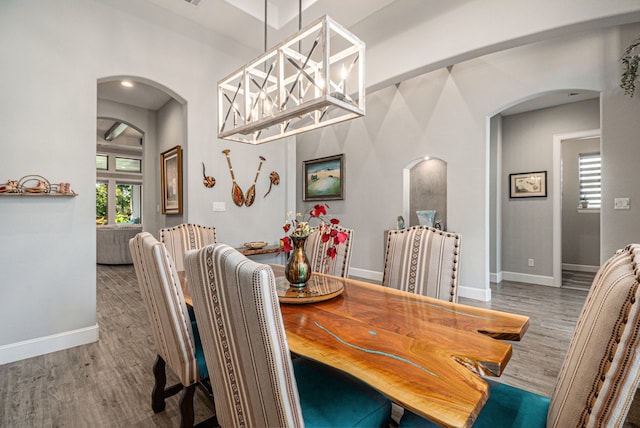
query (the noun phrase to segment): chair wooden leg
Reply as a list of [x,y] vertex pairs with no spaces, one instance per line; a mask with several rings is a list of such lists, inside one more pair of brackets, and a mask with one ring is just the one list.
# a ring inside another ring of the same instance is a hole
[[155,381],[154,387],[152,393],[152,408],[155,414],[165,410],[165,397],[166,375],[166,364],[162,357],[158,356],[153,366],[153,370]]
[[180,399],[180,403],[181,419],[180,428],[192,428],[194,424],[194,410],[193,405],[195,389],[197,385],[193,384],[184,389]]

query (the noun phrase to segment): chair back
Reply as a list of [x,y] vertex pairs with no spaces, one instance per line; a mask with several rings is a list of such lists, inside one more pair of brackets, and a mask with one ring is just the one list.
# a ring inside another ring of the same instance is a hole
[[633,244],[618,252],[599,269],[580,315],[551,400],[547,420],[547,427],[590,426],[622,427],[640,381],[640,355],[638,347],[640,340],[640,310],[639,277],[640,245]]
[[234,249],[224,244],[215,244],[187,253],[185,260],[187,277],[197,319],[207,366],[210,372],[216,374],[211,377],[218,420],[223,427],[248,426],[274,426],[287,427],[304,425],[297,387],[276,291],[274,272],[269,266],[251,261]]
[[181,224],[174,227],[160,229],[160,240],[166,247],[169,254],[175,262],[176,271],[184,271],[184,255],[187,251],[204,247],[204,246],[216,243],[216,231],[214,227],[210,227],[194,224]]
[[348,237],[346,241],[336,246],[336,255],[333,259],[327,256],[327,252],[330,242],[322,242],[320,230],[317,227],[313,228],[306,242],[305,252],[311,265],[312,271],[328,274],[345,278],[348,278],[350,263],[354,229],[345,228],[338,225],[332,225],[331,228],[337,231],[346,233]]
[[386,248],[383,278],[383,285],[456,303],[458,299],[459,265],[461,236],[455,233],[447,232],[424,226],[414,226],[407,229],[389,231]]
[[199,379],[198,365],[195,354],[195,346],[192,328],[183,294],[173,262],[162,243],[158,242],[149,232],[141,232],[129,241],[129,245],[138,282],[153,330],[157,353],[178,376],[184,386],[189,386]]

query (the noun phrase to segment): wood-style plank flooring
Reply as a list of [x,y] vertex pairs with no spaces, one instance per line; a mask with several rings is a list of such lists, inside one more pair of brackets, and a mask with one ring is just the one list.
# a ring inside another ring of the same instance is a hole
[[[100,331],[99,342],[0,366],[0,427],[175,427],[179,425],[178,396],[168,398],[165,412],[154,414],[150,406],[150,394],[153,383],[152,366],[155,356],[153,339],[132,266],[111,266],[97,265],[97,314]],[[492,286],[493,301],[486,303],[468,299],[460,299],[462,303],[526,315],[531,318],[531,325],[523,341],[513,343],[513,357],[500,380],[513,385],[546,395],[550,395],[586,293],[581,291],[508,282]],[[195,403],[196,423],[212,416],[212,408],[205,394],[199,391]],[[627,427],[640,426],[633,418],[638,406],[634,403]],[[168,370],[168,384],[177,382],[177,377]]]

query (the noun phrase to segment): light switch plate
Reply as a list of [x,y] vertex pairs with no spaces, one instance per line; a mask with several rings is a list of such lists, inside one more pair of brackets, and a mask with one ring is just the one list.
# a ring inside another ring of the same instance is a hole
[[226,206],[225,202],[213,202],[213,211],[216,212],[222,212],[226,210]]
[[630,207],[630,198],[626,197],[627,198],[615,198],[614,201],[614,209],[618,210],[623,209],[629,209]]

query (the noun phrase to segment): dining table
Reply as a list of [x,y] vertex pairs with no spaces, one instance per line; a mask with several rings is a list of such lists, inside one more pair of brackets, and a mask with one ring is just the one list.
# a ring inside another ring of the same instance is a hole
[[[500,376],[512,355],[512,348],[508,341],[519,341],[529,326],[529,317],[444,301],[355,279],[337,277],[314,272],[305,288],[290,287],[285,278],[283,265],[271,265],[275,275],[281,311],[289,347],[292,353],[312,359],[348,373],[375,388],[399,405],[444,426],[451,427],[471,427],[488,399],[490,392],[484,376]],[[191,303],[187,282],[183,271],[179,275],[187,304]]]

